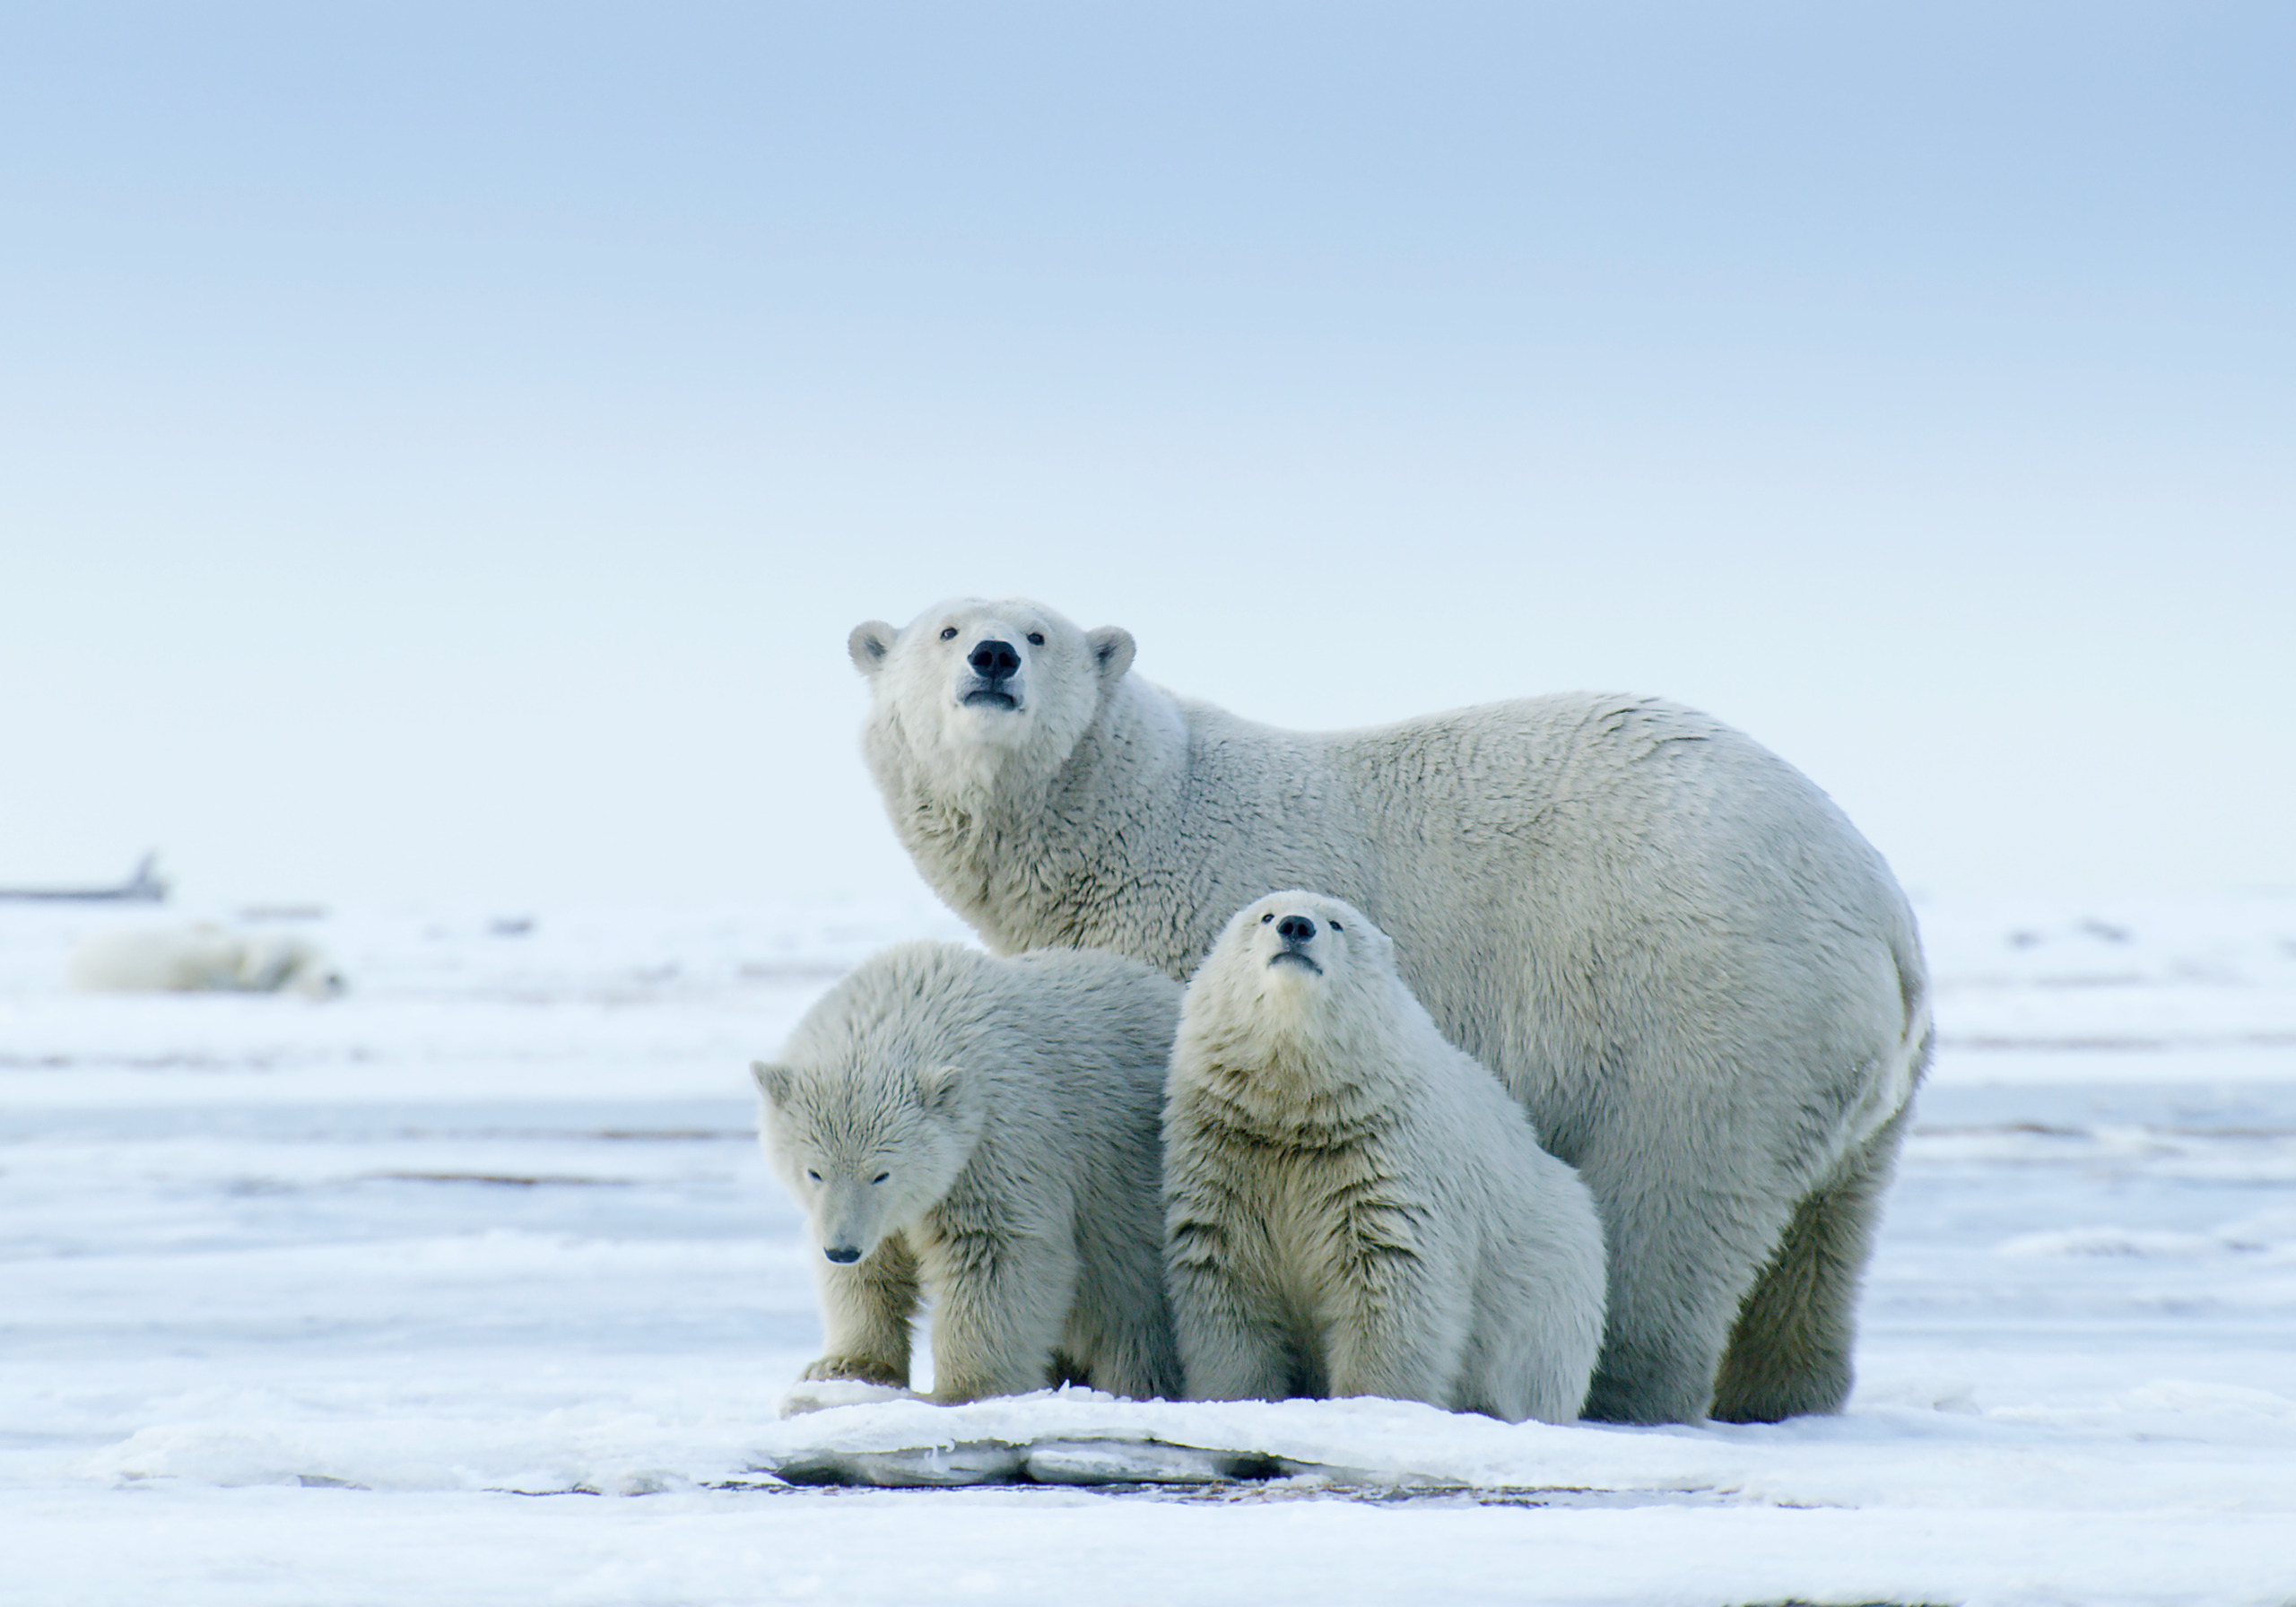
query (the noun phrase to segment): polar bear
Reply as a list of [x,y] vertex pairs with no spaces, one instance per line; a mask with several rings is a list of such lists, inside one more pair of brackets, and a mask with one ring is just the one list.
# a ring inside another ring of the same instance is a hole
[[1883,861],[1818,787],[1748,737],[1699,712],[1641,696],[1576,693],[1481,706],[1377,727],[1315,734],[1270,728],[1165,691],[1130,673],[1135,643],[1118,627],[1084,630],[1033,602],[955,601],[928,609],[903,630],[875,621],[855,628],[848,647],[873,692],[862,744],[897,831],[926,880],[999,953],[1047,945],[1103,946],[1187,979],[1232,911],[1279,888],[1311,886],[1357,905],[1393,937],[1403,977],[1449,1040],[1497,1073],[1530,1113],[1548,1149],[1579,1169],[1603,1212],[1610,1257],[1609,1326],[1587,1415],[1613,1420],[1766,1420],[1839,1409],[1850,1387],[1857,1288],[1931,1036],[1924,967],[1911,912]]
[[935,1398],[951,1403],[1078,1382],[1134,1398],[1177,1397],[1181,1378],[1163,1285],[1159,1122],[1180,987],[1149,967],[1105,952],[1048,951],[1004,960],[948,943],[918,943],[889,950],[864,963],[808,1011],[776,1063],[752,1066],[762,1100],[761,1143],[775,1170],[806,1210],[823,1259],[815,1265],[827,1343],[806,1379],[849,1378],[907,1387],[910,1325],[922,1291],[932,1294]]
[[293,992],[313,997],[329,997],[344,990],[344,977],[312,943],[292,935],[254,935],[206,923],[175,928],[139,929],[100,933],[83,941],[74,952],[66,973],[72,986],[87,992]]
[[1544,1151],[1526,1116],[1483,1067],[1448,1043],[1396,971],[1391,941],[1351,904],[1290,890],[1260,899],[1236,914],[1187,987],[1167,1089],[1164,1134],[1168,1285],[1188,1392],[1196,1400],[1380,1395],[1518,1420],[1571,1421],[1579,1415],[1602,1342],[1605,1281],[1602,1228],[1590,1194],[1570,1167]]

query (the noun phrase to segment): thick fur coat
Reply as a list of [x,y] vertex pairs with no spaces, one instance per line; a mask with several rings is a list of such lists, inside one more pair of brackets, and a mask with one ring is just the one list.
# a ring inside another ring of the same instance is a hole
[[1756,743],[1705,714],[1646,697],[1578,693],[1492,704],[1365,729],[1311,734],[1271,728],[1163,691],[1130,673],[1134,639],[1119,628],[1083,630],[1040,604],[961,601],[929,609],[904,630],[865,622],[848,645],[873,687],[863,746],[896,829],[928,882],[1000,952],[1055,944],[1110,948],[1187,979],[1234,910],[1279,888],[1312,886],[1359,906],[1394,938],[1402,976],[1448,1038],[1497,1073],[1596,1195],[1610,1250],[1609,1326],[1587,1415],[1617,1420],[1758,1420],[1839,1409],[1850,1387],[1856,1291],[1929,1036],[1924,967],[1910,911],[1882,860],[1820,789]]
[[935,1398],[955,1403],[1079,1382],[1134,1398],[1177,1397],[1181,1380],[1163,1285],[1159,1160],[1162,1088],[1181,989],[1160,972],[1109,953],[1052,951],[1002,960],[950,944],[918,943],[879,953],[831,990],[799,1023],[778,1062],[752,1067],[762,1099],[761,1144],[776,1172],[805,1209],[822,1258],[814,1264],[828,1347],[804,1377],[909,1385],[911,1323],[924,1294],[932,1296]]
[[1248,906],[1235,916],[1187,988],[1165,1099],[1165,1183],[1168,1282],[1189,1395],[1205,1400],[1379,1394],[1517,1420],[1569,1421],[1579,1416],[1602,1340],[1605,1281],[1603,1234],[1591,1195],[1570,1168],[1542,1150],[1529,1120],[1484,1068],[1448,1043],[1396,972],[1390,941],[1353,906],[1308,892],[1282,892]]

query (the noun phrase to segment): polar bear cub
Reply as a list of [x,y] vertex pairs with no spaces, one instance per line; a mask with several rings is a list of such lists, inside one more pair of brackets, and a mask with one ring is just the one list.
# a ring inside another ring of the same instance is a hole
[[1541,1149],[1529,1120],[1489,1071],[1447,1042],[1396,973],[1391,941],[1349,903],[1290,890],[1259,899],[1234,916],[1187,990],[1168,1085],[1165,1121],[1168,1280],[1189,1396],[1202,1400],[1378,1394],[1518,1420],[1572,1421],[1585,1403],[1603,1336],[1605,1278],[1603,1235],[1591,1194],[1573,1169]]
[[822,1257],[815,1265],[827,1350],[803,1377],[909,1385],[911,1325],[922,1294],[932,1295],[935,1398],[951,1403],[1078,1382],[1134,1398],[1177,1397],[1181,1377],[1162,1281],[1159,1118],[1181,989],[1149,967],[1103,952],[1049,950],[1002,960],[949,943],[914,943],[877,954],[828,993],[798,1024],[778,1063],[752,1066],[762,1100],[761,1145],[778,1174],[805,1209]]

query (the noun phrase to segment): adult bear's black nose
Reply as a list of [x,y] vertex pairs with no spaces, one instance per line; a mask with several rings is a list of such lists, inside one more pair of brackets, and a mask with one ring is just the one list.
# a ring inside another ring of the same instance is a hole
[[862,1255],[859,1248],[852,1247],[824,1247],[824,1255],[829,1261],[840,1264],[848,1264],[857,1262]]
[[1316,924],[1309,917],[1295,915],[1285,916],[1276,924],[1276,931],[1279,936],[1290,942],[1305,942],[1313,938],[1317,931]]
[[1009,678],[1021,667],[1021,660],[1016,649],[1009,643],[997,638],[979,642],[970,655],[969,663],[977,674],[987,680],[995,681]]

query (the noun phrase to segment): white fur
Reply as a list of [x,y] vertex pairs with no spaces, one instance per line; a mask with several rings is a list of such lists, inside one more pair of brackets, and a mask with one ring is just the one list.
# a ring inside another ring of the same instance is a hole
[[1529,1120],[1485,1069],[1448,1043],[1396,972],[1391,942],[1353,906],[1309,892],[1275,893],[1239,911],[1187,987],[1167,1089],[1164,1143],[1168,1281],[1189,1394],[1201,1400],[1377,1394],[1519,1420],[1570,1421],[1579,1415],[1601,1344],[1605,1296],[1603,1234],[1591,1195],[1570,1168],[1541,1149]]
[[344,979],[317,948],[298,936],[253,934],[201,924],[178,928],[124,930],[92,935],[75,949],[67,973],[72,986],[81,990],[109,992],[293,992],[318,998],[342,992]]
[[[874,621],[855,629],[848,648],[873,684],[863,747],[896,828],[926,880],[1001,952],[1048,945],[1108,947],[1186,979],[1233,910],[1282,887],[1313,886],[1358,905],[1394,938],[1402,976],[1448,1039],[1498,1073],[1596,1194],[1611,1248],[1610,1325],[1587,1415],[1619,1420],[1760,1419],[1839,1408],[1849,1387],[1856,1289],[1929,1036],[1924,969],[1910,911],[1881,859],[1817,787],[1754,742],[1707,716],[1650,698],[1579,693],[1493,704],[1362,730],[1307,734],[1259,725],[1127,675],[1134,642],[1121,629],[1084,631],[1034,603],[961,601],[929,609],[904,630]],[[964,703],[966,655],[988,639],[1011,641],[1025,658],[1020,709]]]
[[777,1173],[805,1209],[822,1258],[815,1263],[828,1349],[804,1377],[908,1385],[910,1325],[922,1293],[932,1295],[935,1397],[947,1403],[1018,1394],[1071,1380],[1139,1398],[1177,1395],[1180,1378],[1162,1283],[1159,1128],[1164,1073],[1181,990],[1150,968],[1103,952],[1048,951],[1004,960],[950,944],[919,943],[875,955],[818,1002],[796,1028],[778,1063],[753,1067],[762,1099],[761,1143]]

